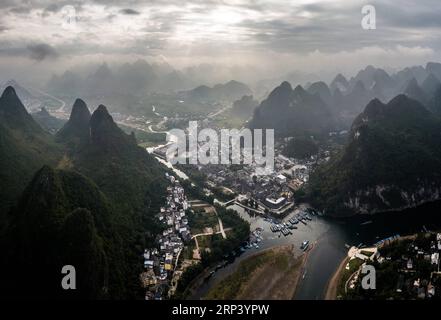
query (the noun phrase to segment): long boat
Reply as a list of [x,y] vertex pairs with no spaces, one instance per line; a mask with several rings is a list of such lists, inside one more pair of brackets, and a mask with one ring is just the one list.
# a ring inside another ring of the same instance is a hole
[[300,245],[300,249],[303,249],[301,250],[306,251],[308,249],[309,245],[309,240],[305,240],[304,242],[303,240],[301,247]]

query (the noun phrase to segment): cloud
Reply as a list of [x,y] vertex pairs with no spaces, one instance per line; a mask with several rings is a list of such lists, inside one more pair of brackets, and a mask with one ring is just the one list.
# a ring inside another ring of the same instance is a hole
[[31,11],[31,7],[25,6],[18,6],[10,9],[10,12],[16,14],[27,14]]
[[47,44],[43,43],[29,45],[28,44],[27,49],[28,50],[30,59],[38,61],[40,61],[44,60],[48,58],[54,58],[58,57],[58,54],[56,50],[51,46]]
[[124,8],[126,9],[121,9],[119,12],[126,15],[139,15],[140,13],[139,11],[132,9],[128,8]]
[[[1,0],[0,5],[0,61],[16,56],[32,63],[56,58],[57,65],[70,64],[74,61],[85,64],[85,55],[92,56],[101,61],[112,61],[120,59],[127,61],[140,57],[164,56],[172,64],[179,68],[205,63],[223,65],[227,69],[245,65],[250,74],[258,67],[264,69],[261,74],[268,76],[294,68],[307,72],[311,69],[318,73],[322,71],[340,69],[350,72],[361,64],[388,62],[393,66],[406,63],[425,63],[428,58],[435,59],[441,55],[441,7],[438,0],[404,1],[398,4],[395,0],[372,0],[368,2],[377,8],[377,29],[368,31],[361,29],[361,9],[367,0],[300,0],[296,1],[276,0],[144,0],[62,0],[55,2],[48,0]],[[73,23],[67,24],[63,9],[66,5],[73,6],[75,13]]]
[[52,3],[53,4],[49,4],[44,10],[45,13],[53,13],[58,12],[61,8],[58,4]]

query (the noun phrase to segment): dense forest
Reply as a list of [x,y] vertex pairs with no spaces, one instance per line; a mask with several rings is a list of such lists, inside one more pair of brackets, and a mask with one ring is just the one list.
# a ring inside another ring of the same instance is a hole
[[[143,248],[154,241],[154,237],[160,229],[154,217],[163,201],[166,186],[165,169],[143,149],[138,147],[135,136],[124,133],[115,123],[105,107],[100,105],[91,115],[84,101],[76,100],[69,120],[55,136],[48,133],[29,115],[12,87],[7,87],[0,99],[0,183],[2,191],[0,195],[0,248],[5,259],[1,259],[1,292],[8,297],[49,298],[101,298],[124,299],[141,297],[138,276],[141,270]],[[78,286],[74,293],[61,290],[62,266],[75,265]],[[26,290],[32,275],[32,286],[39,290]]]

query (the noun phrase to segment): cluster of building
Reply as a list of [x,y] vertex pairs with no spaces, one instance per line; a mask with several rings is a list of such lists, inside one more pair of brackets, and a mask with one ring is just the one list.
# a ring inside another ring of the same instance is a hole
[[274,170],[271,174],[265,175],[257,175],[256,170],[257,166],[253,164],[249,165],[204,165],[198,166],[198,170],[206,175],[207,179],[207,185],[221,186],[227,191],[231,191],[239,195],[238,200],[243,203],[247,203],[251,200],[256,202],[260,211],[270,212],[277,215],[283,214],[294,205],[294,192],[300,188],[309,178],[309,174],[311,167],[314,163],[312,161],[301,161],[296,159],[288,158],[280,154],[275,157]]
[[167,189],[167,194],[165,206],[160,208],[158,218],[163,227],[162,233],[158,234],[156,240],[157,247],[153,248],[148,248],[144,250],[144,271],[140,276],[143,287],[146,288],[146,299],[162,299],[164,295],[168,290],[176,268],[179,257],[185,243],[191,240],[191,235],[186,212],[189,207],[184,189],[176,178],[171,175],[165,174],[170,181],[170,185]]
[[[440,258],[441,248],[441,233],[437,233],[435,238],[434,234],[425,235],[424,240],[415,241],[416,236],[402,238],[392,237],[377,243],[375,247],[371,248],[357,248],[353,247],[349,250],[348,255],[351,259],[359,259],[368,264],[372,261],[376,261],[381,265],[386,264],[385,270],[390,269],[390,264],[398,276],[395,287],[391,288],[389,294],[393,296],[415,299],[428,299],[440,296],[441,286]],[[354,289],[357,284],[360,280],[360,268],[353,275],[347,283],[347,289]],[[387,249],[389,245],[393,245],[394,241],[401,241],[407,239],[411,240],[403,247],[398,247],[392,251],[382,250],[383,246]],[[376,271],[381,274],[383,266]],[[349,271],[349,262],[346,267]]]
[[[405,291],[412,294],[413,297],[420,299],[431,298],[435,296],[437,289],[437,281],[438,283],[438,290],[440,290],[439,285],[441,275],[440,270],[441,237],[441,233],[437,233],[435,241],[431,240],[429,246],[425,247],[419,247],[414,243],[409,244],[406,253],[401,256],[398,282],[396,288],[396,293],[401,293]],[[389,257],[380,257],[378,260],[380,263]],[[430,271],[421,265],[430,265]]]

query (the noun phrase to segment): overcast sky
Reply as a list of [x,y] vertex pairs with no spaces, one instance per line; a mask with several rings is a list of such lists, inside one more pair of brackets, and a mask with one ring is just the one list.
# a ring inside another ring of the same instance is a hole
[[[154,0],[147,1],[125,0],[54,1],[39,0],[0,0],[0,76],[6,77],[42,79],[67,68],[80,68],[89,64],[105,61],[112,63],[142,58],[152,61],[166,61],[177,68],[204,63],[217,64],[238,72],[238,77],[273,77],[292,70],[328,74],[340,71],[349,75],[368,64],[384,67],[393,68],[425,63],[431,60],[440,61],[441,36],[441,2],[437,0],[385,0],[381,1],[333,0]],[[377,30],[363,30],[361,26],[361,8],[368,3],[376,7]],[[249,74],[244,76],[244,70],[249,70]]]

